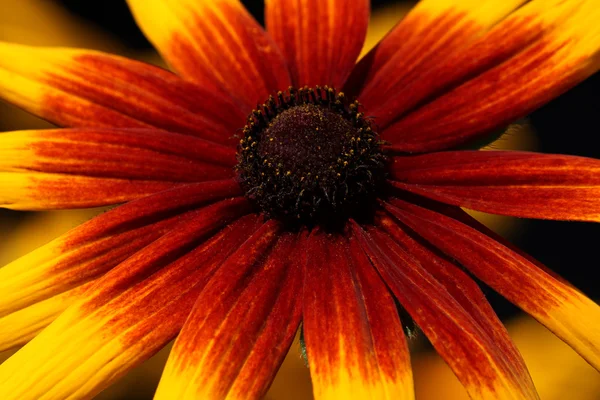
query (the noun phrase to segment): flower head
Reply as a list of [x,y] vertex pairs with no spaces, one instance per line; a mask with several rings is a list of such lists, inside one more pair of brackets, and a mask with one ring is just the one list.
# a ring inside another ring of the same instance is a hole
[[237,0],[128,0],[138,24],[178,74],[132,60],[93,51],[0,44],[0,96],[60,126],[57,130],[12,132],[0,134],[0,204],[13,209],[45,210],[121,204],[0,270],[0,349],[28,343],[0,367],[1,399],[90,398],[176,337],[156,398],[257,398],[265,393],[301,323],[316,398],[413,398],[412,373],[399,308],[408,312],[474,399],[537,399],[537,394],[522,358],[471,276],[479,278],[553,331],[595,367],[600,368],[600,308],[588,298],[466,214],[460,207],[518,217],[600,222],[600,161],[585,158],[520,152],[460,150],[530,112],[600,69],[600,9],[595,0],[423,1],[370,52],[356,64],[367,29],[369,0],[266,0],[266,30],[257,24]]

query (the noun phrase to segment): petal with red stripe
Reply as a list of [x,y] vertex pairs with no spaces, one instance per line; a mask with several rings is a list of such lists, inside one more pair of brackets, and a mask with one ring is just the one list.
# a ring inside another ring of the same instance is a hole
[[194,308],[174,346],[156,394],[156,399],[195,399],[199,398],[216,399],[261,398],[265,393],[292,342],[300,322],[301,304],[302,265],[298,261],[299,247],[296,234],[280,234],[278,223],[270,222],[245,243],[218,270],[199,297]]
[[266,0],[265,5],[265,15],[267,30],[282,51],[289,65],[293,83],[298,87],[324,85],[341,88],[354,66],[364,42],[366,35],[369,17],[370,1],[366,0],[298,0],[294,1],[278,0]]
[[208,85],[201,86],[185,81],[171,72],[140,62],[95,51],[61,48],[44,48],[5,43],[0,43],[0,97],[58,125],[69,127],[120,128],[148,128],[153,127],[196,136],[219,143],[235,144],[233,137],[237,129],[244,127],[247,111],[225,91]]
[[303,327],[315,399],[414,399],[414,394],[408,348],[396,307],[392,297],[354,238],[347,239],[340,235],[330,235],[322,231],[316,231],[310,236],[307,251],[308,255],[304,288]]
[[239,0],[128,0],[129,5],[139,25],[149,39],[163,56],[181,75],[203,87],[213,87],[216,83],[221,86],[250,110],[259,102],[265,101],[270,94],[287,88],[291,82],[286,64],[276,45],[269,36],[244,8]]
[[369,234],[354,225],[354,230],[370,259],[394,294],[429,339],[437,351],[451,367],[472,398],[477,399],[538,399],[537,394],[528,374],[523,372],[520,363],[510,357],[510,353],[506,354],[504,346],[497,344],[474,319],[423,266],[419,261],[397,244],[387,235],[374,231]]
[[393,215],[429,242],[454,259],[509,300],[534,317],[567,343],[598,370],[600,367],[600,307],[571,286],[555,278],[524,257],[476,229],[445,215],[396,199],[388,209]]
[[[600,69],[600,27],[596,22],[600,17],[600,8],[595,0],[566,1],[554,0],[537,0],[526,5],[473,45],[450,58],[447,65],[442,64],[429,72],[423,70],[418,80],[401,90],[396,100],[387,101],[381,109],[369,109],[370,113],[380,117],[380,127],[384,128],[383,139],[390,141],[399,152],[424,152],[446,149],[470,142],[493,132],[526,115],[571,88]],[[404,92],[413,94],[403,100]]]
[[177,334],[188,315],[199,293],[214,272],[228,255],[239,247],[258,227],[258,217],[252,215],[244,217],[224,228],[228,221],[239,217],[242,210],[236,202],[227,201],[215,206],[201,209],[181,222],[176,229],[132,256],[108,273],[94,282],[81,299],[67,309],[49,326],[0,367],[0,398],[8,399],[90,398],[138,364],[156,352]]
[[458,151],[434,153],[417,156],[396,157],[392,158],[390,178],[393,186],[443,202],[485,212],[529,218],[592,221],[600,221],[600,161],[590,158],[511,151]]

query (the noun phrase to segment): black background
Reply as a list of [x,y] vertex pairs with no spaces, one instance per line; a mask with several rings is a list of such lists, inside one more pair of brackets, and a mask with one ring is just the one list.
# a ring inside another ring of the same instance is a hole
[[[598,299],[600,294],[596,271],[598,267],[597,249],[600,238],[600,224],[546,221],[530,221],[521,228],[526,230],[523,235],[518,235],[514,241],[520,247],[563,276],[587,294]],[[571,154],[600,158],[600,147],[598,139],[600,132],[600,73],[532,114],[529,119],[539,138],[539,152]],[[135,25],[124,0],[104,0],[100,1],[78,0],[52,0],[67,8],[71,12],[119,37],[125,45],[137,49],[151,48],[149,44]],[[487,290],[487,294],[501,317],[507,317],[514,313],[515,309],[499,296]],[[262,21],[263,1],[243,1],[259,21]],[[382,0],[371,0],[374,8],[390,2]],[[1,217],[7,217],[22,216],[22,213],[4,213]]]

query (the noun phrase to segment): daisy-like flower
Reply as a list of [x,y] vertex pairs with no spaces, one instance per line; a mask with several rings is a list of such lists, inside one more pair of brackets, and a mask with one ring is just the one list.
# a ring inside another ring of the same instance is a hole
[[29,342],[0,367],[0,399],[90,398],[176,337],[155,398],[160,399],[258,398],[265,393],[301,323],[316,398],[414,398],[408,349],[398,307],[413,318],[474,399],[536,399],[537,395],[524,362],[471,276],[479,278],[549,328],[596,368],[600,367],[600,310],[594,302],[464,213],[460,207],[519,217],[600,222],[600,161],[585,158],[517,152],[460,150],[520,118],[600,69],[600,7],[597,0],[424,0],[357,65],[369,18],[369,0],[266,0],[266,32],[236,0],[128,0],[140,27],[179,75],[142,63],[93,51],[0,44],[0,96],[66,129],[12,132],[0,136],[0,204],[13,209],[45,210],[122,204],[0,270],[0,347],[5,349]]

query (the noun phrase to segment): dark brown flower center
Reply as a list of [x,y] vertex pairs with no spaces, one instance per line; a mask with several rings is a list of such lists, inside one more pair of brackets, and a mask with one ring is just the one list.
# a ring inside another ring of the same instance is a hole
[[297,90],[290,88],[286,93],[280,92],[251,113],[244,129],[238,152],[238,176],[247,196],[271,217],[307,224],[325,223],[346,218],[360,208],[367,207],[374,197],[377,186],[383,181],[384,159],[377,134],[373,130],[370,122],[359,110],[358,102],[348,103],[342,93],[337,93],[334,89],[317,87]]

